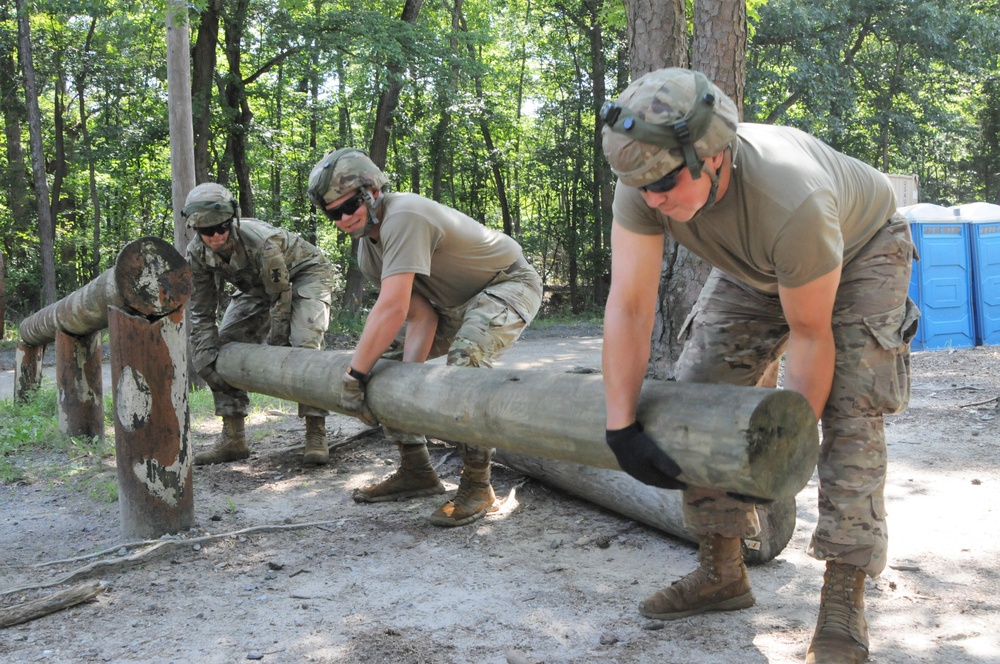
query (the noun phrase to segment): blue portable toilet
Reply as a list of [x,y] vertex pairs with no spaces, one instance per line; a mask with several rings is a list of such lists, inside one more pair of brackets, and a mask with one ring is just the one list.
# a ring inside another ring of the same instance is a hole
[[915,261],[910,287],[910,296],[920,307],[922,315],[911,348],[917,350],[973,347],[976,343],[975,323],[973,310],[969,226],[957,216],[957,210],[931,204],[918,204],[898,209],[910,222],[919,261]]
[[978,202],[956,206],[963,221],[969,223],[972,255],[973,300],[975,316],[977,344],[1000,345],[1000,205]]

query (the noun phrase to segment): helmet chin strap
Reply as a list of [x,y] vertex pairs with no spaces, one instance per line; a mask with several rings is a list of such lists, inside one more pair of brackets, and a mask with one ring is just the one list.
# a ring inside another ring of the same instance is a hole
[[[708,175],[712,183],[706,203],[700,208],[699,213],[710,209],[715,206],[721,172],[726,163],[724,158],[718,169],[714,171],[709,168],[703,161],[702,164],[702,171]],[[731,168],[735,170],[735,155],[736,147],[732,145],[726,149],[730,150]]]
[[360,239],[368,236],[380,222],[379,218],[375,209],[381,205],[381,196],[377,200],[367,188],[363,186],[359,192],[365,202],[366,208],[366,222],[363,228],[349,235],[355,239]]

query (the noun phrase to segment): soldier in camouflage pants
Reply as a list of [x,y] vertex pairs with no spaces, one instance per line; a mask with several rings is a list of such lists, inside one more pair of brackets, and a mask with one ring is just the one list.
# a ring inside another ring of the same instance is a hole
[[[837,358],[831,394],[822,416],[823,441],[819,461],[819,518],[810,546],[810,554],[821,560],[842,560],[876,577],[886,565],[887,537],[883,492],[886,469],[886,448],[882,414],[896,413],[905,408],[909,397],[909,366],[908,343],[914,332],[915,309],[906,296],[912,263],[912,242],[907,221],[897,214],[843,270],[832,317]],[[718,270],[713,270],[681,332],[686,339],[677,367],[677,381],[754,386],[784,351],[789,330],[779,299],[749,289]],[[761,529],[753,504],[728,497],[725,493],[691,486],[684,491],[684,523],[699,535],[718,533],[728,537],[755,538]]]
[[[248,394],[227,384],[214,368],[221,345],[238,342],[321,349],[329,322],[333,282],[333,266],[320,250],[293,233],[254,219],[240,219],[233,195],[223,186],[207,182],[190,190],[183,213],[196,233],[187,247],[187,259],[191,267],[194,287],[190,304],[192,365],[212,390],[216,414],[223,419],[223,431],[213,448],[194,455],[197,466],[246,459],[250,454],[244,426],[249,404]],[[298,413],[306,423],[305,464],[326,464],[329,458],[325,422],[328,411],[300,403]],[[236,287],[220,325],[216,319],[226,282]]]
[[[378,299],[370,311],[348,372],[342,379],[343,406],[370,424],[376,421],[365,401],[365,383],[380,356],[417,363],[446,354],[449,366],[487,367],[514,342],[536,314],[541,302],[541,278],[525,259],[520,246],[511,237],[491,229],[460,212],[418,195],[384,191],[388,178],[361,150],[345,148],[327,154],[313,169],[309,183],[309,198],[342,230],[358,240],[358,263],[366,278],[379,287]],[[398,470],[381,482],[354,491],[354,500],[364,503],[398,500],[443,493],[444,487],[430,462],[425,437],[418,433],[385,428],[386,435],[399,449],[401,460]],[[490,481],[490,466],[493,450],[458,444],[464,462],[460,484],[455,496],[429,516],[430,523],[445,527],[466,525],[499,508]]]
[[605,315],[603,361],[607,416],[606,439],[623,470],[650,485],[683,491],[684,524],[699,537],[699,568],[641,601],[640,612],[650,618],[670,620],[703,613],[750,608],[755,602],[741,548],[742,539],[755,537],[761,528],[751,497],[732,497],[719,488],[687,486],[682,468],[646,433],[637,418],[638,399],[648,360],[666,234],[714,267],[682,330],[684,345],[675,370],[678,381],[754,386],[774,378],[776,363],[784,356],[783,388],[801,392],[822,424],[823,438],[819,461],[819,515],[808,553],[826,565],[816,628],[806,655],[807,664],[863,662],[869,655],[869,635],[863,600],[866,575],[876,576],[885,566],[887,541],[883,492],[886,472],[886,449],[882,415],[904,409],[909,395],[909,345],[919,313],[907,296],[913,249],[907,222],[898,213],[889,179],[873,168],[792,127],[739,123],[736,104],[701,73],[677,68],[653,71],[633,81],[618,99],[602,108],[604,152],[618,178],[613,205],[611,289]]

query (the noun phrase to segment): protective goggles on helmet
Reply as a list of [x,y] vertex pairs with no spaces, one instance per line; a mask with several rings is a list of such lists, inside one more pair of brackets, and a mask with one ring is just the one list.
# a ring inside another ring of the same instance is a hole
[[323,206],[324,214],[331,220],[335,222],[340,220],[345,215],[353,215],[365,201],[360,191],[355,195],[334,208],[329,209]]
[[232,220],[228,220],[216,225],[205,227],[198,227],[195,229],[198,234],[206,237],[225,234],[231,230]]
[[640,190],[651,193],[665,193],[670,191],[676,187],[678,177],[682,171],[686,168],[686,164],[682,164],[661,178],[644,186],[639,187]]

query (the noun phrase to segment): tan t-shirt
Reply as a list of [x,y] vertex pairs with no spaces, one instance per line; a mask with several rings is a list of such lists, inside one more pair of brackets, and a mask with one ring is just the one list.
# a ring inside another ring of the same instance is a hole
[[827,274],[843,261],[847,264],[893,214],[897,205],[888,177],[863,162],[840,153],[812,136],[791,127],[740,123],[738,130],[739,143],[729,188],[722,200],[683,224],[646,205],[639,189],[617,183],[613,208],[615,223],[641,234],[670,234],[673,239],[712,265],[753,288],[766,293],[776,294],[779,286],[798,287]]
[[415,273],[414,290],[435,304],[446,308],[463,304],[485,288],[494,278],[523,256],[520,245],[507,235],[488,228],[465,214],[416,194],[406,193],[385,193],[380,211],[379,242],[365,237],[359,244],[358,256],[360,269],[367,278],[377,285],[386,277],[404,273]]

